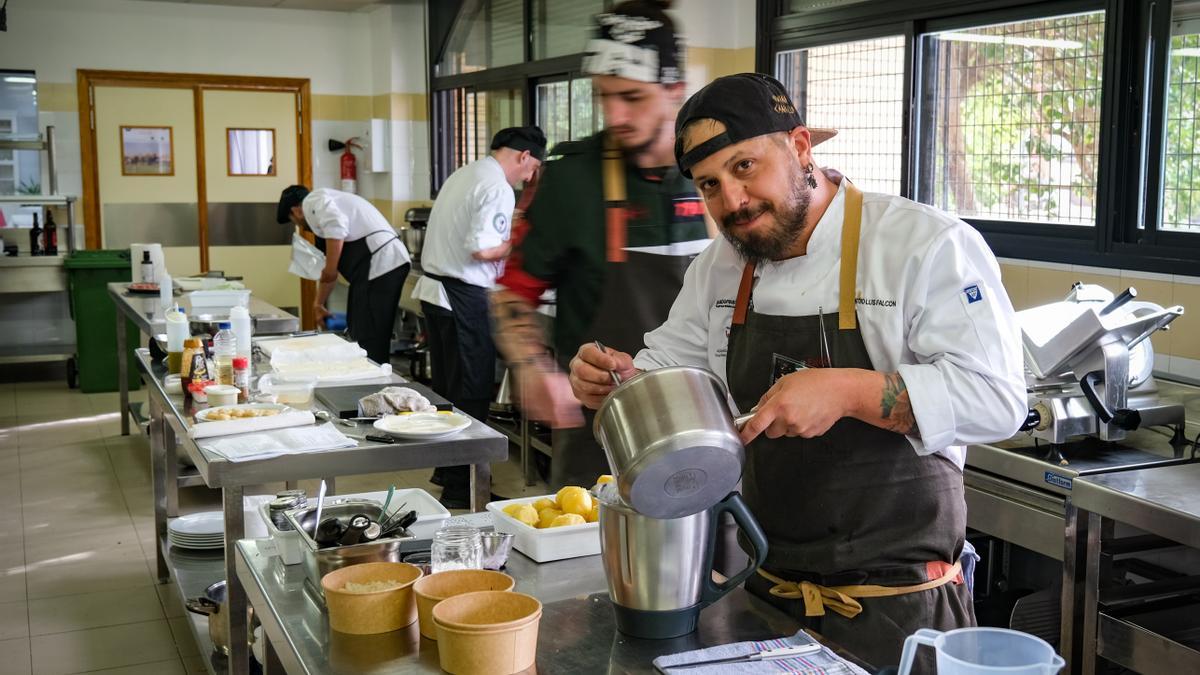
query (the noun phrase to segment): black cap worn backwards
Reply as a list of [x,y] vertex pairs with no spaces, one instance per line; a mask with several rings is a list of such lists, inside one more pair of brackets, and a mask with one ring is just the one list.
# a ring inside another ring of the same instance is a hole
[[669,85],[683,81],[685,47],[675,31],[672,19],[663,11],[666,3],[649,0],[631,0],[619,4],[609,13],[596,14],[594,35],[585,47],[581,70],[587,75],[612,75],[643,82]]
[[290,211],[292,207],[299,206],[310,191],[306,186],[300,185],[293,185],[284,189],[281,195],[277,208],[277,223],[284,224],[290,221]]
[[490,145],[490,149],[494,150],[505,147],[520,151],[529,151],[533,157],[541,161],[545,159],[547,141],[543,132],[538,126],[529,126],[504,128],[495,134]]
[[[743,73],[719,78],[702,88],[685,102],[676,118],[675,156],[681,173],[691,179],[691,168],[704,159],[725,147],[759,136],[779,132],[789,132],[804,123],[782,84],[772,76],[756,73]],[[723,132],[685,150],[683,132],[689,123],[702,119],[711,119],[722,123],[725,128]],[[816,145],[836,135],[836,129],[810,128],[811,145]]]

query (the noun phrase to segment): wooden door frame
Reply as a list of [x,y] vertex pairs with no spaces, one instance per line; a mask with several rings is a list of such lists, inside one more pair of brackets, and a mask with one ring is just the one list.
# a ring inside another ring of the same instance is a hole
[[[203,91],[209,89],[222,90],[275,91],[294,93],[296,102],[299,183],[312,186],[312,149],[311,86],[310,79],[209,74],[77,69],[77,80],[83,188],[82,217],[85,224],[85,248],[94,249],[100,246],[100,212],[95,121],[94,86],[150,87],[192,90],[195,113],[195,131],[197,174],[197,195],[200,260],[202,272],[208,270],[206,170],[204,151]],[[309,307],[315,297],[315,284],[303,279],[301,286],[301,309],[305,325],[311,323]]]

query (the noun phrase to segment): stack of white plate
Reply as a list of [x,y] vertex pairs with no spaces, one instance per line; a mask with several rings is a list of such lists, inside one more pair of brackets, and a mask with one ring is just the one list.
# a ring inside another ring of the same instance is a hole
[[168,522],[168,542],[174,547],[192,549],[218,549],[224,547],[223,515],[222,511],[210,511],[182,516]]

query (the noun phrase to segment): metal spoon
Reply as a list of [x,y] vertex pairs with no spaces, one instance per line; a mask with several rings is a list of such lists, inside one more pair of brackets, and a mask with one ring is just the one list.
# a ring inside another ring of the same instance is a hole
[[317,530],[321,521],[321,517],[323,508],[323,500],[326,494],[327,488],[326,481],[322,479],[319,487],[317,507],[313,530],[313,539],[316,540]]
[[343,426],[353,427],[358,425],[353,421],[335,417],[327,411],[323,410],[318,410],[313,413],[315,418],[324,422],[334,422]]
[[[622,380],[615,370],[610,370],[609,373],[615,386],[619,386],[622,384]],[[606,347],[598,340],[594,340],[594,345],[603,353],[607,353]]]

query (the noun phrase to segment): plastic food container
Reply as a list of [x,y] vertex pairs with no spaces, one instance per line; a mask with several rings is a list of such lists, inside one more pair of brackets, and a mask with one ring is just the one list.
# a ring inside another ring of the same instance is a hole
[[189,293],[190,304],[193,310],[210,309],[227,309],[237,306],[248,307],[251,294],[250,290],[199,290]]
[[[411,586],[423,575],[419,568],[403,562],[374,562],[354,565],[330,572],[321,579],[331,628],[336,631],[359,635],[391,632],[412,624],[417,618],[417,610]],[[349,592],[344,589],[348,582],[367,584],[375,582],[400,582],[399,586],[390,589],[368,592]]]
[[481,591],[458,595],[442,601],[432,609],[437,632],[439,663],[442,669],[455,675],[508,675],[526,670],[534,664],[542,605],[536,598],[522,593],[498,591]]
[[237,404],[240,391],[237,387],[230,385],[224,385],[218,384],[205,387],[204,391],[207,397],[207,402],[210,407],[233,405]]
[[514,579],[506,574],[487,570],[451,570],[423,577],[415,583],[413,589],[416,596],[420,634],[424,637],[436,640],[437,635],[432,616],[433,607],[447,598],[465,593],[483,591],[511,591],[515,584]]
[[485,506],[494,516],[494,529],[499,532],[514,534],[514,547],[538,563],[599,554],[600,550],[599,524],[595,523],[544,529],[533,528],[513,518],[503,511],[510,504],[533,503],[542,498],[554,499],[554,494],[542,496],[492,502]]
[[308,378],[297,378],[281,381],[277,379],[278,375],[266,376],[260,381],[259,388],[263,393],[275,396],[278,403],[301,407],[310,405],[313,398],[313,393],[318,380],[314,377]]
[[259,515],[264,523],[274,551],[285,565],[296,565],[302,563],[304,558],[300,534],[294,530],[279,530],[270,518],[269,501],[263,501],[258,508]]

